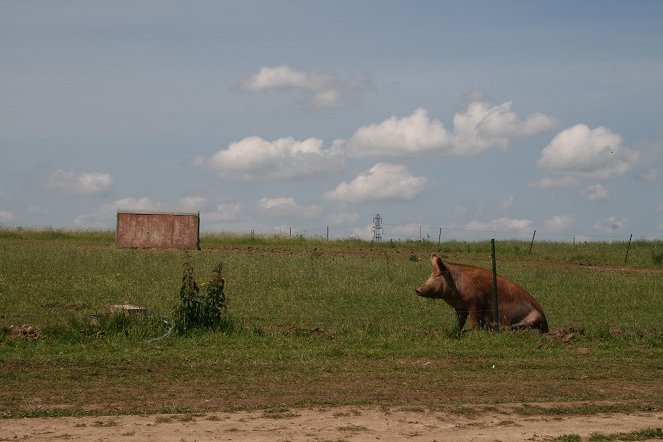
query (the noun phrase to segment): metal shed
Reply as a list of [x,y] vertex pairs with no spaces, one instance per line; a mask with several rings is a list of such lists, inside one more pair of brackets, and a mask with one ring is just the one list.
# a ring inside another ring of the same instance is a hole
[[119,248],[171,248],[191,250],[200,250],[199,236],[200,228],[200,213],[185,213],[117,211],[116,243]]

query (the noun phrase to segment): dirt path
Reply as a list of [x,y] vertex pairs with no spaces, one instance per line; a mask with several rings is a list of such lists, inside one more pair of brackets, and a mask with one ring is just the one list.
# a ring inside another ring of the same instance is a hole
[[323,409],[302,409],[273,412],[257,411],[253,412],[213,413],[194,415],[166,415],[8,419],[0,420],[0,441],[14,441],[18,440],[41,441],[71,440],[76,441],[262,441],[395,441],[399,440],[414,441],[452,440],[457,441],[512,441],[517,440],[544,441],[563,435],[577,435],[586,439],[593,433],[609,434],[630,432],[663,427],[663,411],[584,416],[524,416],[498,412],[484,413],[467,416],[426,410],[386,409],[374,407],[340,407]]

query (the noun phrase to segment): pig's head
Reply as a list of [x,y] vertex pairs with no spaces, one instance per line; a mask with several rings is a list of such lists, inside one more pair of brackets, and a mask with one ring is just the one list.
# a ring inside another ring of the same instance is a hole
[[431,257],[432,272],[429,278],[425,281],[423,285],[415,290],[418,296],[429,298],[443,298],[446,292],[450,291],[449,282],[450,278],[449,271],[442,260],[437,254],[433,253]]

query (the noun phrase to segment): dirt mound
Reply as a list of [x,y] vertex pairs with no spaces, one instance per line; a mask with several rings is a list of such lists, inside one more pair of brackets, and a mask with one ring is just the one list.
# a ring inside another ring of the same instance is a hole
[[41,336],[41,332],[37,329],[31,326],[27,325],[23,325],[17,326],[12,325],[6,329],[6,334],[10,337],[16,339],[21,339],[29,341],[37,341]]
[[558,328],[552,329],[547,333],[545,335],[546,338],[552,341],[556,341],[565,343],[569,343],[578,335],[584,335],[585,331],[583,327],[573,325],[565,328]]

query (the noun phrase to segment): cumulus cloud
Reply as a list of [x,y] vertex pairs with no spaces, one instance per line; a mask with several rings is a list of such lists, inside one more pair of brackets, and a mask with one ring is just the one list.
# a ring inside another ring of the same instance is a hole
[[647,182],[654,183],[658,182],[660,179],[660,174],[658,170],[652,169],[647,172],[644,172],[640,174],[640,178]]
[[207,198],[198,196],[187,196],[179,200],[180,205],[184,210],[195,211],[199,211],[206,207],[207,202]]
[[257,92],[269,90],[299,90],[304,92],[310,105],[317,108],[325,108],[345,106],[354,102],[354,94],[365,90],[370,87],[370,82],[367,78],[342,80],[326,73],[322,73],[298,71],[287,65],[281,65],[273,67],[262,67],[259,72],[240,83],[240,88],[247,91]]
[[116,216],[118,210],[147,211],[156,211],[161,209],[161,204],[153,201],[145,196],[141,198],[123,198],[104,205],[100,206],[98,210],[92,213],[78,215],[74,221],[75,226],[80,227],[106,227],[114,225]]
[[113,179],[109,174],[99,173],[79,173],[69,172],[62,170],[58,170],[49,178],[46,188],[60,190],[68,193],[89,194],[97,194],[107,192],[111,187],[113,183]]
[[428,180],[424,177],[414,177],[405,166],[386,163],[378,163],[349,182],[343,182],[334,189],[325,193],[324,197],[329,200],[345,202],[358,202],[378,200],[412,200],[425,189]]
[[250,180],[273,179],[295,179],[327,175],[341,169],[344,163],[344,156],[341,148],[335,145],[327,149],[323,148],[323,141],[317,138],[310,138],[300,141],[291,137],[281,138],[270,142],[258,136],[251,136],[230,144],[226,149],[219,150],[209,160],[204,161],[198,156],[193,163],[199,165],[205,164],[217,173],[220,178],[227,179]]
[[561,179],[575,178],[588,179],[607,179],[626,174],[639,162],[639,153],[624,146],[621,136],[607,128],[603,127],[592,129],[582,123],[564,130],[554,137],[550,144],[543,149],[538,165],[544,171]]
[[453,119],[454,129],[454,147],[455,153],[462,155],[476,154],[494,146],[506,148],[512,138],[537,134],[553,128],[559,123],[556,118],[540,113],[535,113],[528,116],[524,119],[520,119],[511,109],[512,105],[511,101],[496,105],[483,101],[469,103],[467,111],[456,114]]
[[373,124],[359,128],[353,135],[348,144],[348,155],[360,157],[375,156],[398,157],[409,157],[438,152],[450,148],[450,136],[440,121],[429,119],[426,109],[418,108],[409,116],[400,118],[393,116],[378,124]]
[[201,215],[201,219],[205,221],[214,223],[232,221],[236,220],[238,218],[241,211],[241,204],[217,204],[215,212],[203,212]]
[[540,113],[532,114],[523,120],[511,110],[512,102],[495,105],[485,101],[470,102],[466,111],[457,113],[453,119],[453,129],[448,131],[439,120],[430,118],[424,108],[417,108],[411,115],[403,117],[392,116],[381,123],[367,125],[358,129],[347,143],[348,155],[360,157],[375,156],[398,157],[413,157],[436,153],[462,155],[474,155],[493,147],[507,148],[512,138],[536,134],[552,128],[558,124],[555,118]]
[[625,220],[620,220],[615,217],[610,217],[603,221],[598,221],[594,224],[592,228],[595,232],[603,234],[608,234],[615,233],[627,227]]
[[555,176],[557,177],[546,176],[537,182],[533,183],[529,183],[531,187],[548,188],[568,188],[577,187],[581,182],[577,177],[567,176]]
[[531,233],[533,229],[531,220],[523,219],[515,219],[507,217],[502,217],[493,220],[487,223],[476,220],[469,221],[463,230],[502,232]]
[[562,230],[566,229],[570,227],[574,224],[575,220],[574,215],[556,215],[551,218],[545,221],[544,222],[544,228],[548,230]]
[[308,206],[302,206],[298,205],[295,199],[291,197],[285,197],[269,198],[265,197],[258,200],[257,205],[258,211],[272,216],[283,217],[315,218],[319,216],[322,211],[321,207],[316,205]]
[[603,201],[609,199],[609,195],[607,191],[602,184],[595,184],[583,189],[582,194],[590,201]]
[[500,208],[503,210],[507,209],[512,206],[515,200],[516,199],[512,196],[509,196],[500,202]]

